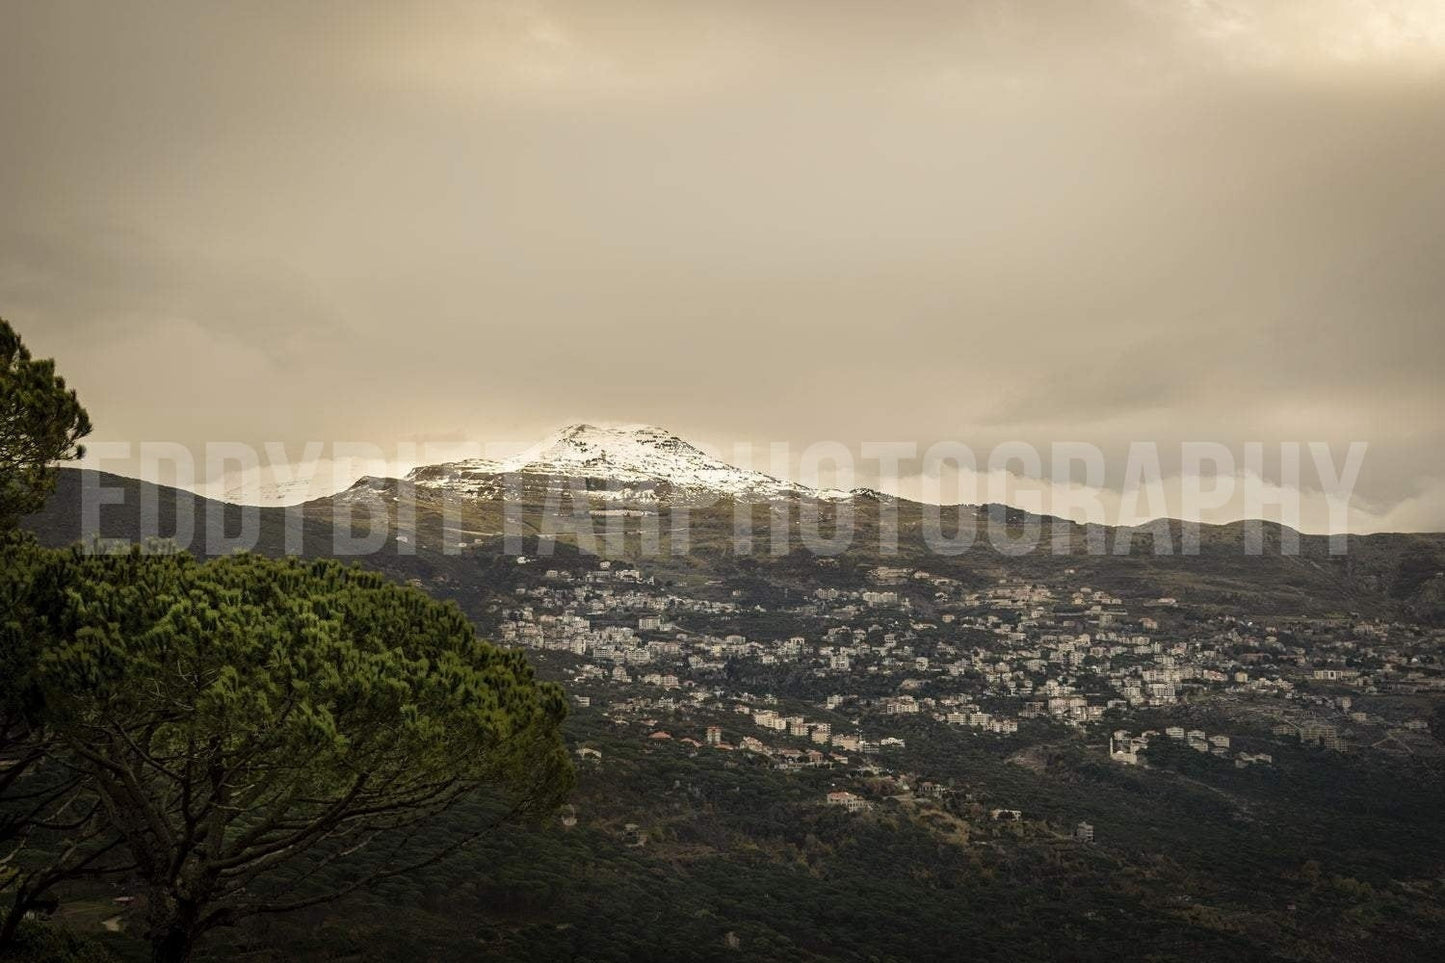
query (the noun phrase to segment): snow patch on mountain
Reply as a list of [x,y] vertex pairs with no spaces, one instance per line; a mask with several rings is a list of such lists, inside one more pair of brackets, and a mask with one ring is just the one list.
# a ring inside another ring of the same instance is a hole
[[759,472],[739,468],[710,456],[665,429],[648,425],[601,426],[577,423],[553,433],[536,444],[507,460],[474,459],[416,469],[407,477],[419,486],[477,495],[498,492],[499,476],[510,474],[556,478],[605,479],[611,491],[594,493],[624,501],[655,501],[658,483],[685,494],[709,494],[763,500],[801,496],[833,498],[847,497],[847,492],[821,492]]

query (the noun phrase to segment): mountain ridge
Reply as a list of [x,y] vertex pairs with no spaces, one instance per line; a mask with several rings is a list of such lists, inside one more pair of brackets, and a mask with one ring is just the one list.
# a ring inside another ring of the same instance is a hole
[[[1331,555],[1326,536],[1301,535],[1299,556],[1280,552],[1283,530],[1276,523],[1263,523],[1263,554],[1244,553],[1245,524],[1202,525],[1199,555],[1155,554],[1153,537],[1138,539],[1122,554],[1115,540],[1123,529],[1106,529],[1112,545],[1104,555],[1083,552],[1084,528],[1067,522],[1070,547],[1063,555],[1052,552],[1048,535],[1029,553],[1011,556],[995,547],[983,526],[997,513],[1011,529],[1035,519],[1052,529],[1046,519],[1002,506],[980,506],[972,513],[977,535],[963,555],[939,555],[926,545],[919,527],[924,506],[901,499],[896,504],[900,533],[896,552],[881,552],[876,538],[883,506],[866,498],[855,501],[858,536],[845,553],[851,564],[925,566],[942,572],[984,578],[1013,574],[1030,577],[1074,569],[1091,584],[1135,587],[1156,595],[1196,592],[1250,611],[1321,611],[1363,606],[1445,624],[1445,535],[1392,534],[1351,536],[1345,555]],[[395,479],[368,479],[348,491],[289,508],[239,507],[180,490],[105,473],[62,468],[57,489],[44,510],[23,523],[46,544],[58,547],[100,536],[132,542],[188,531],[191,552],[228,554],[239,546],[230,539],[254,523],[257,540],[251,548],[263,554],[332,555],[340,539],[365,536],[376,519],[390,532],[374,552],[350,555],[395,576],[444,587],[446,592],[470,590],[477,575],[477,557],[504,554],[505,527],[499,498],[477,498],[452,515],[436,490],[404,485]],[[587,548],[567,536],[545,536],[551,546],[643,561],[675,577],[714,576],[761,565],[783,578],[793,569],[813,571],[823,559],[805,560],[794,538],[783,555],[738,555],[733,551],[735,508],[724,503],[688,510],[693,533],[687,556],[674,556],[665,541],[660,552],[645,552],[634,531],[615,548],[609,543]],[[1165,519],[1130,530],[1134,533],[1153,532],[1178,547],[1182,524]],[[525,512],[518,527],[528,554],[551,554],[537,543],[544,531],[528,524]],[[103,507],[85,505],[97,489],[107,490]],[[665,540],[672,519],[657,522]]]

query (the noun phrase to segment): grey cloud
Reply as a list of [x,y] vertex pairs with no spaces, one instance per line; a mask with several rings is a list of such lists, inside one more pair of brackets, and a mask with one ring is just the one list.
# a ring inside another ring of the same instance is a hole
[[[1366,25],[1350,3],[981,2],[683,4],[629,0],[515,3],[3,4],[0,27],[16,43],[0,67],[0,116],[8,149],[0,174],[0,310],[86,388],[101,436],[205,441],[208,437],[531,440],[565,420],[657,421],[727,452],[733,440],[959,439],[984,447],[1006,439],[1095,441],[1116,455],[1132,440],[1369,440],[1361,497],[1379,517],[1420,524],[1445,479],[1440,308],[1445,302],[1445,16],[1434,3],[1389,2],[1386,19]],[[112,367],[144,358],[197,402],[179,413]]]

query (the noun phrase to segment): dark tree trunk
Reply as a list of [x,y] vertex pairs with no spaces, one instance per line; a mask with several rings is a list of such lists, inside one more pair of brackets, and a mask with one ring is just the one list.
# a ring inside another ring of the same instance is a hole
[[18,893],[0,920],[0,953],[4,952],[12,944],[16,937],[20,923],[26,911],[27,903],[23,893]]
[[171,927],[153,939],[153,948],[152,957],[153,963],[187,963],[191,958],[195,942],[194,934],[182,927]]
[[151,934],[153,963],[188,963],[192,956],[200,931],[200,906],[187,901],[171,902],[171,912],[161,919],[153,919]]
[[196,942],[197,935],[191,928],[181,925],[173,925],[153,937],[152,959],[154,963],[187,963],[191,959]]

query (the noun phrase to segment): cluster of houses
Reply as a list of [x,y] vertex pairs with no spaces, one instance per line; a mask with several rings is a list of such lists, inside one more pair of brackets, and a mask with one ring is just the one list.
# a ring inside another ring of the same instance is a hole
[[[1162,735],[1200,753],[1205,753],[1224,758],[1231,758],[1231,739],[1229,735],[1218,733],[1211,735],[1200,729],[1187,730],[1180,726],[1170,726],[1163,731]],[[1159,737],[1161,733],[1156,730],[1145,730],[1136,736],[1123,729],[1112,732],[1109,741],[1109,755],[1112,760],[1127,765],[1140,765],[1139,754],[1149,746],[1151,740]],[[1232,752],[1235,765],[1240,768],[1257,764],[1269,765],[1273,762],[1272,755],[1265,753],[1240,752]]]
[[[1420,636],[1417,629],[1361,620],[1295,620],[1274,626],[1232,616],[1185,617],[1176,598],[1163,597],[1130,603],[1100,588],[1003,579],[983,589],[967,589],[956,580],[905,566],[874,568],[865,589],[820,586],[771,609],[737,589],[725,594],[664,586],[632,566],[601,562],[590,572],[549,569],[517,592],[498,622],[500,641],[571,656],[577,681],[605,686],[645,686],[667,693],[657,705],[728,707],[750,716],[754,726],[800,740],[824,753],[870,753],[903,742],[887,719],[918,717],[992,736],[1014,737],[1027,720],[1041,720],[1083,731],[1135,709],[1170,707],[1205,697],[1309,709],[1313,721],[1290,730],[1302,741],[1334,749],[1346,745],[1348,727],[1384,723],[1353,707],[1339,692],[1417,691],[1440,684],[1438,639]],[[834,730],[838,722],[777,710],[766,691],[755,699],[729,688],[729,667],[738,664],[831,680],[830,710],[846,700],[879,738]],[[702,628],[715,620],[733,626],[741,613],[765,613],[807,630],[770,639]],[[1202,752],[1230,755],[1227,737],[1181,730],[1180,741]],[[1137,736],[1110,750],[1112,759],[1137,762]],[[1260,754],[1233,753],[1243,766],[1269,761]],[[893,694],[876,695],[882,679]],[[853,684],[866,678],[868,696]]]

